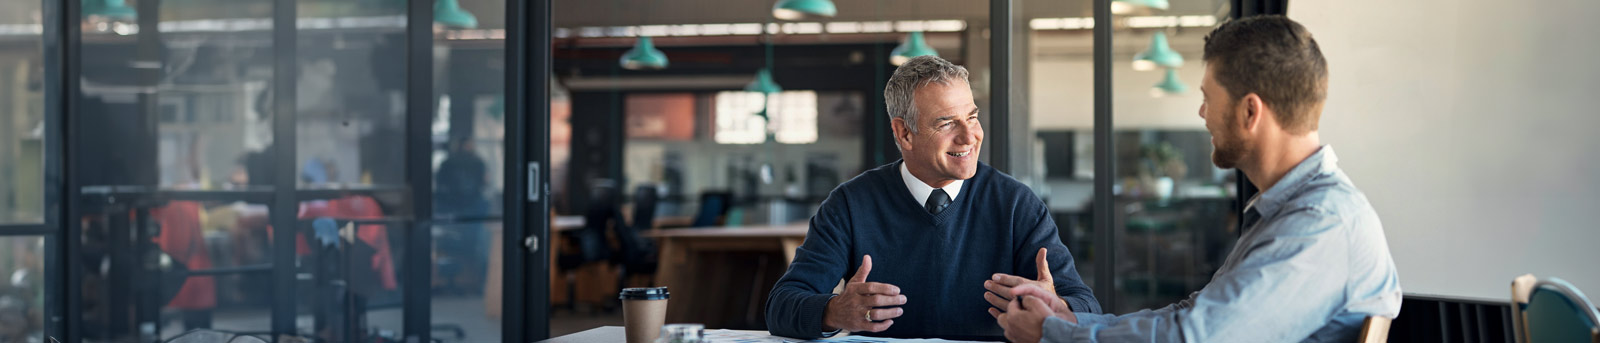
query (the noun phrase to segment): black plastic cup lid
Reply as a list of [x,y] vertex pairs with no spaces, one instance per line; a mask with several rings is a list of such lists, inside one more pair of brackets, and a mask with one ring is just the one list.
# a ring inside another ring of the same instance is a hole
[[659,300],[668,299],[669,293],[666,287],[652,287],[650,288],[624,288],[620,294],[619,299],[628,300]]

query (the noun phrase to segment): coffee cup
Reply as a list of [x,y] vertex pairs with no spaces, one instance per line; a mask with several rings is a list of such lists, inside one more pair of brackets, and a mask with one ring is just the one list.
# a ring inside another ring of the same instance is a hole
[[650,288],[625,288],[620,294],[624,312],[624,326],[627,343],[651,343],[658,337],[665,320],[669,294],[666,287],[652,287]]

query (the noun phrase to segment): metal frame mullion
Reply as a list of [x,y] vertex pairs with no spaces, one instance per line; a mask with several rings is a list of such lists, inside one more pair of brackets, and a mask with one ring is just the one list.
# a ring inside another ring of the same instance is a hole
[[[523,227],[532,232],[523,233],[535,239],[529,244],[527,265],[521,270],[527,274],[524,278],[531,285],[524,310],[528,315],[525,321],[529,328],[528,337],[538,339],[549,339],[549,298],[548,294],[550,255],[540,248],[541,242],[549,242],[550,217],[549,166],[550,137],[549,124],[551,103],[550,88],[552,80],[552,36],[552,0],[536,0],[528,19],[530,52],[526,57],[526,99],[534,99],[524,110],[525,117],[523,137],[525,157],[540,168],[531,168],[533,187],[529,187],[537,197],[529,199],[524,210],[527,221]],[[534,288],[542,291],[532,292]]]
[[45,74],[43,78],[45,98],[44,177],[44,224],[41,229],[45,232],[44,265],[45,270],[43,312],[44,333],[47,342],[63,339],[66,329],[63,320],[66,313],[74,313],[65,306],[64,293],[74,293],[75,288],[63,287],[66,280],[64,274],[71,273],[69,269],[61,267],[66,260],[63,235],[68,231],[62,229],[62,223],[70,221],[64,218],[62,195],[65,191],[63,179],[64,164],[62,127],[64,111],[67,106],[64,95],[67,90],[62,86],[65,61],[64,50],[70,45],[63,35],[68,17],[64,15],[63,3],[72,3],[76,1],[42,0],[43,46]]
[[[52,216],[63,229],[57,244],[51,245],[60,249],[51,255],[65,262],[58,279],[65,284],[56,298],[62,301],[62,306],[46,306],[61,311],[47,319],[58,324],[53,329],[47,326],[47,332],[54,331],[65,342],[73,343],[82,341],[83,325],[79,310],[83,308],[82,284],[83,280],[83,256],[76,253],[81,244],[81,209],[68,196],[75,194],[80,179],[70,160],[80,149],[70,139],[76,131],[78,105],[82,97],[79,87],[81,71],[81,28],[78,24],[82,9],[82,1],[58,0],[45,0],[46,20],[53,18],[59,21],[46,27],[45,36],[46,54],[57,54],[47,60],[46,115],[47,141],[58,144],[46,144],[45,157],[56,156],[55,163],[47,164],[47,178],[54,166],[59,183],[46,192],[46,206],[58,205],[60,216]],[[57,77],[49,77],[51,65],[51,60]],[[59,14],[51,15],[50,9],[59,9]],[[52,196],[58,202],[49,202]],[[53,97],[49,90],[56,90]],[[47,292],[47,302],[51,298]]]
[[1116,308],[1115,270],[1117,253],[1116,240],[1117,231],[1113,189],[1115,170],[1112,105],[1112,25],[1111,0],[1094,0],[1093,10],[1094,24],[1093,32],[1094,104],[1094,185],[1093,206],[1096,249],[1095,291],[1105,313],[1114,313]]
[[295,153],[296,149],[296,107],[297,59],[298,53],[296,0],[273,0],[273,105],[273,143],[275,167],[274,176],[270,181],[273,186],[273,198],[269,212],[270,221],[274,228],[272,242],[273,290],[271,324],[274,339],[283,335],[296,335],[297,273],[295,262],[296,223],[298,208]]
[[990,0],[990,62],[991,66],[989,126],[987,131],[992,132],[995,144],[991,144],[989,158],[991,166],[1001,171],[1017,175],[1020,171],[1012,170],[1011,141],[1014,134],[1010,120],[1011,87],[1013,71],[1011,58],[1013,50],[1012,36],[1015,28],[1013,14],[1013,0]]
[[408,4],[406,32],[406,116],[407,120],[406,159],[405,165],[412,207],[412,222],[405,226],[406,246],[402,287],[404,332],[409,342],[430,342],[431,277],[431,259],[427,258],[432,252],[432,237],[430,227],[432,216],[432,168],[430,156],[433,148],[431,126],[434,105],[433,88],[433,0],[409,0]]
[[552,48],[551,0],[506,1],[508,18],[506,72],[507,115],[505,125],[507,129],[504,202],[505,213],[503,302],[503,342],[539,341],[549,337],[548,252],[542,248],[549,236],[549,121]]
[[525,57],[526,17],[524,1],[506,1],[505,73],[504,84],[506,113],[503,124],[506,129],[503,152],[505,161],[503,167],[504,183],[502,193],[503,222],[502,243],[502,309],[501,314],[502,342],[533,342],[524,323],[526,313],[521,307],[528,292],[523,292],[526,276],[521,273],[527,255],[518,250],[523,249],[519,238],[524,236],[523,191],[525,178],[522,131],[523,105],[522,90],[526,81],[524,70]]

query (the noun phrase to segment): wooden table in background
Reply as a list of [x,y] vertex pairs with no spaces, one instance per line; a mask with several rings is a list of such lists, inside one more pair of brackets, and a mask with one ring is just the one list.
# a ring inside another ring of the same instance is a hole
[[789,225],[675,229],[646,231],[642,236],[656,238],[661,249],[655,284],[668,287],[671,294],[666,322],[705,323],[708,327],[749,328],[764,326],[759,319],[764,311],[768,291],[792,261],[809,228],[805,221]]
[[[548,248],[550,281],[549,285],[551,305],[565,305],[572,301],[569,297],[568,286],[564,270],[560,270],[557,261],[565,245],[566,237],[564,232],[583,229],[586,223],[585,217],[580,215],[563,215],[554,217],[551,222]],[[617,268],[609,263],[597,263],[584,266],[573,271],[577,288],[571,292],[579,303],[592,304],[605,304],[615,300],[618,290],[615,289]],[[654,219],[654,228],[670,226],[685,226],[692,222],[692,217],[684,216],[666,216]]]

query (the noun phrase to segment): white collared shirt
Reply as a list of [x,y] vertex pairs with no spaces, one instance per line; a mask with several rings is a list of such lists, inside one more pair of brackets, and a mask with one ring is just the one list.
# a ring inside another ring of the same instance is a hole
[[[918,206],[924,206],[934,189],[934,188],[912,175],[903,160],[899,168],[903,180],[910,192],[917,201]],[[964,180],[955,180],[942,188],[949,196],[953,203],[962,187]]]

